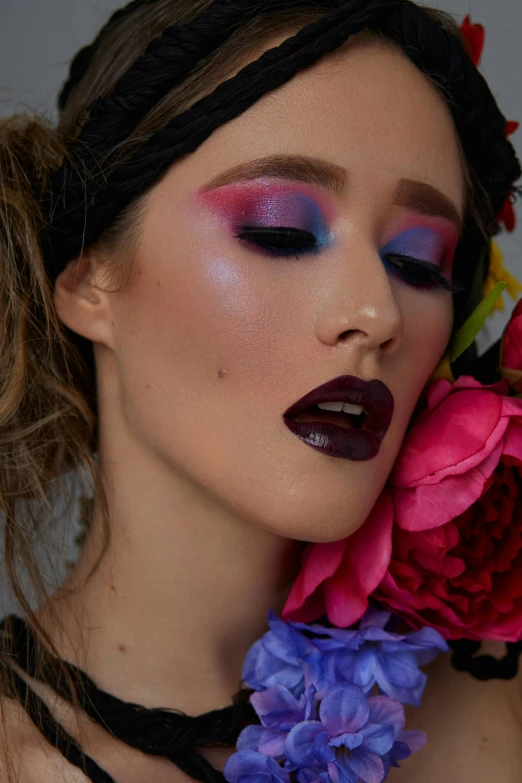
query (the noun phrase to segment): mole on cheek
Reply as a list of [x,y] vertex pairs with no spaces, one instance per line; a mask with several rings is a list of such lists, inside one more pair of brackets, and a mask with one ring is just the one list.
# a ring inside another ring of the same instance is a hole
[[219,369],[218,372],[218,377],[220,378],[224,378],[228,373],[228,371],[224,369]]

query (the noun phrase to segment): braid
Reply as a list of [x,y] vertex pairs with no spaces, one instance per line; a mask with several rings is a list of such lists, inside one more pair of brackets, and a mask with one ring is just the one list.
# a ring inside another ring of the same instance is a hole
[[[150,43],[146,51],[122,77],[109,97],[97,99],[89,108],[89,117],[74,147],[87,145],[102,154],[124,141],[142,118],[172,89],[182,82],[202,58],[210,54],[227,40],[252,14],[252,0],[225,0],[212,6],[191,23],[170,27]],[[280,11],[307,4],[316,5],[315,0],[267,0],[263,11],[268,11],[275,6]]]
[[60,111],[64,110],[68,102],[72,92],[77,85],[84,77],[92,61],[93,56],[103,38],[110,29],[136,10],[157,1],[155,0],[134,0],[126,6],[114,12],[93,43],[81,49],[74,58],[69,69],[69,77],[62,89],[59,95],[58,104]]

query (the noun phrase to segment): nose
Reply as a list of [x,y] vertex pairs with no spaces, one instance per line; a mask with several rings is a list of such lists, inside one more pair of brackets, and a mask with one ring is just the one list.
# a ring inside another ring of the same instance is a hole
[[353,242],[339,254],[334,265],[335,272],[322,281],[323,298],[316,320],[316,337],[325,344],[331,346],[341,343],[348,343],[362,353],[369,352],[376,353],[380,356],[393,352],[400,343],[404,333],[404,317],[391,278],[374,244],[367,241]]

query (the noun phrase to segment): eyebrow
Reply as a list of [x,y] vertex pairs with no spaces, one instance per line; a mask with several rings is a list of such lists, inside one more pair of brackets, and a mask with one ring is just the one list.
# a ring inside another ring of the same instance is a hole
[[463,227],[463,221],[451,199],[429,184],[402,178],[398,184],[394,198],[394,203],[405,208],[423,215],[441,217],[453,223],[460,234]]
[[299,155],[274,155],[253,160],[236,166],[219,175],[206,185],[204,190],[212,189],[239,181],[250,180],[265,176],[271,176],[294,180],[325,189],[339,195],[345,191],[347,177],[346,170],[340,166],[317,158]]
[[[343,167],[321,159],[302,155],[274,155],[257,159],[240,164],[215,177],[202,190],[206,191],[237,182],[251,180],[265,176],[270,176],[297,181],[327,190],[337,195],[343,194],[346,189],[348,175]],[[423,215],[441,217],[453,223],[460,233],[462,229],[462,219],[452,201],[437,189],[427,183],[402,178],[398,183],[394,196],[394,204]]]

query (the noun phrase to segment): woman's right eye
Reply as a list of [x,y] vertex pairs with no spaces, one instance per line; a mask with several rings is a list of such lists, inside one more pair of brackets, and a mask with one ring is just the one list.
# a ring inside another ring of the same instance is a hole
[[259,248],[272,255],[281,256],[296,256],[300,254],[312,252],[318,248],[318,241],[314,234],[305,230],[286,227],[241,227],[236,234],[237,238]]

